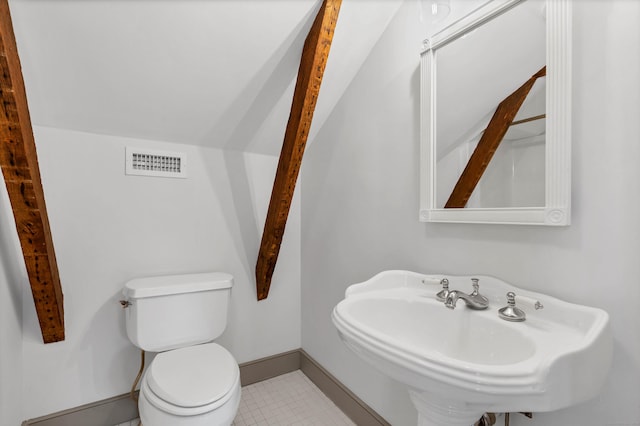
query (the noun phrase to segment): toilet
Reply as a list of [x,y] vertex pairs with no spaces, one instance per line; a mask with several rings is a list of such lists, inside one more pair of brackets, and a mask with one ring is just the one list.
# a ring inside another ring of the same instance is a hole
[[145,351],[158,353],[155,358],[148,366],[141,381],[138,405],[142,426],[228,426],[233,422],[240,400],[240,380],[239,367],[233,356],[223,347],[212,341],[221,335],[226,326],[228,306],[233,277],[227,273],[214,272],[208,273],[140,278],[127,282],[124,289],[125,320],[128,337],[134,345]]

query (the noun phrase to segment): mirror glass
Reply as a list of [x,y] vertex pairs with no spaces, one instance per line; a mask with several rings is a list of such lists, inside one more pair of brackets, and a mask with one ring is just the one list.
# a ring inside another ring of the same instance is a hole
[[421,106],[421,220],[428,221],[569,225],[570,138],[569,111],[570,104],[569,5],[567,0],[493,0],[426,40],[422,57]]

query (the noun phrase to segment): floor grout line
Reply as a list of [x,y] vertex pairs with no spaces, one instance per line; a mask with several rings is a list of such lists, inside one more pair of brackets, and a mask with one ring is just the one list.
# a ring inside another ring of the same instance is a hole
[[[354,426],[356,425],[313,383],[299,370],[243,387],[240,405],[235,419],[232,426]],[[138,419],[116,425],[117,426],[138,426]]]

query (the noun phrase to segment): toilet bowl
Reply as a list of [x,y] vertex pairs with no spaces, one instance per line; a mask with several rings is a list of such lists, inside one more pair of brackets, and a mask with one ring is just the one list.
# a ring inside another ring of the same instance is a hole
[[144,426],[227,426],[233,422],[240,400],[241,394],[239,368],[231,354],[218,344],[211,343],[178,349],[158,354],[143,377],[139,397],[140,418]]
[[125,320],[128,336],[135,345],[143,350],[157,353],[142,378],[138,403],[141,421],[144,426],[229,426],[233,421],[240,402],[240,377],[238,365],[231,353],[218,344],[211,341],[221,335],[226,326],[228,300],[233,279],[230,274],[220,273],[196,274],[133,279],[127,283],[123,291],[125,298]]

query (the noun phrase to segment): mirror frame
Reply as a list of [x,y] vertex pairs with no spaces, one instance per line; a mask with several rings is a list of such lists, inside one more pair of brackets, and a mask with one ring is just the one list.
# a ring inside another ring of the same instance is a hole
[[571,0],[545,0],[546,12],[546,60],[547,64],[546,91],[545,193],[545,205],[540,207],[492,208],[436,208],[436,142],[435,138],[436,98],[436,61],[438,49],[485,23],[525,0],[492,0],[424,41],[424,49],[421,53],[420,141],[420,221],[427,222],[514,224],[564,226],[570,225],[571,179],[571,139],[572,15]]

